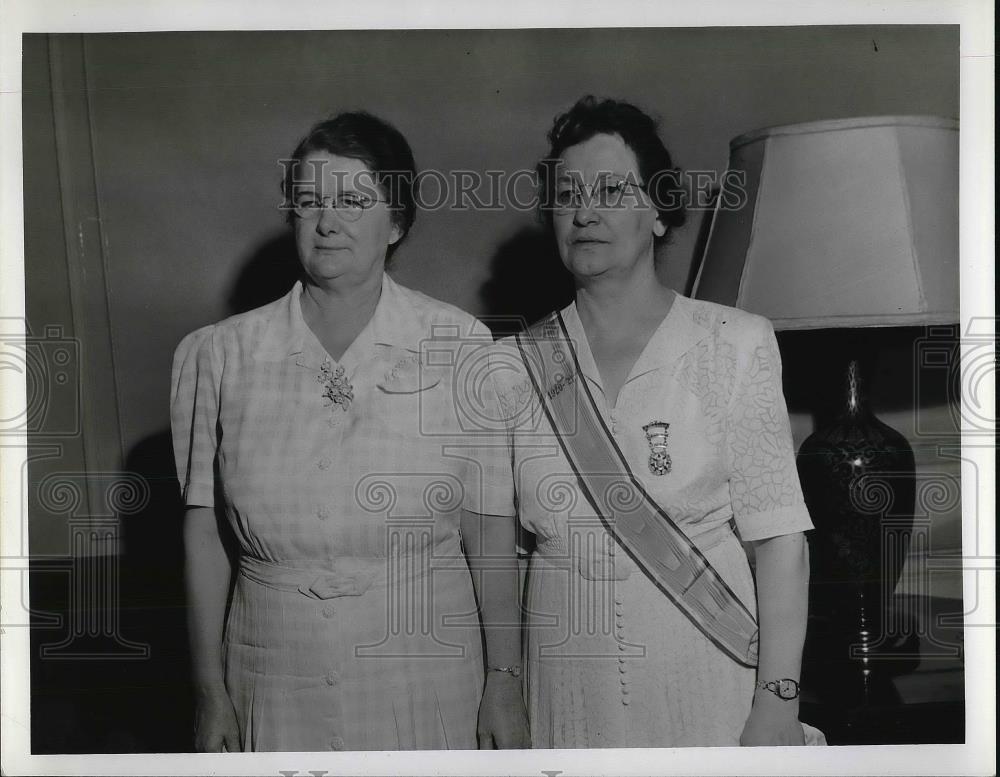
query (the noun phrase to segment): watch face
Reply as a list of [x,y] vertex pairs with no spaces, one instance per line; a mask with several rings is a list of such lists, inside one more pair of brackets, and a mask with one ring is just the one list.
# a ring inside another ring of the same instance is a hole
[[777,694],[780,698],[789,700],[796,698],[799,694],[798,682],[790,679],[782,679],[777,682]]

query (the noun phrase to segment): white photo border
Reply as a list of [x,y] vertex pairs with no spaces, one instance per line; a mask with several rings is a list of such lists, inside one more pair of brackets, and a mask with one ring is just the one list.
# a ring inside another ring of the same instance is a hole
[[[122,0],[19,0],[2,4],[0,24],[0,150],[2,161],[0,264],[2,317],[24,318],[20,35],[25,32],[301,29],[301,19],[314,29],[782,26],[845,24],[960,24],[961,68],[961,266],[962,332],[974,317],[995,321],[993,290],[994,32],[992,2],[841,1],[680,3],[643,0],[541,4],[534,0],[509,0],[484,6],[433,0],[398,5],[370,0],[344,8],[315,1],[153,0],[139,4]],[[966,627],[966,745],[805,748],[538,751],[179,755],[30,755],[27,629],[9,629],[1,636],[3,774],[279,774],[283,772],[381,775],[580,774],[986,774],[995,772],[995,628]],[[965,571],[965,600],[985,612],[995,613],[995,494],[987,476],[978,500],[964,499],[963,541],[994,562],[980,571]],[[27,520],[20,512],[25,440],[6,439],[1,450],[2,548],[19,545]],[[0,376],[0,417],[12,418],[25,403],[23,380],[9,373]],[[976,482],[971,469],[995,473],[995,449],[974,446],[970,436],[964,484]],[[20,608],[19,594],[4,578],[2,611]],[[989,376],[983,399],[994,397],[993,376]],[[969,514],[977,503],[981,514]]]

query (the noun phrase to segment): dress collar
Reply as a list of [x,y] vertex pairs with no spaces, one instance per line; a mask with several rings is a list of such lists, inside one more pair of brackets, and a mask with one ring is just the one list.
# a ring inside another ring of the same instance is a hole
[[[623,386],[648,373],[660,370],[672,370],[683,355],[712,332],[710,321],[699,313],[698,303],[676,293],[669,311],[652,335],[632,367]],[[600,374],[593,357],[584,328],[574,301],[561,311],[570,338],[576,351],[581,373],[603,390]]]
[[[339,363],[353,366],[372,355],[373,346],[380,345],[418,351],[423,333],[419,314],[405,289],[383,273],[380,297],[372,317],[345,352]],[[302,282],[298,281],[286,295],[275,303],[261,340],[254,352],[254,358],[263,361],[279,361],[295,356],[297,364],[318,368],[329,355],[305,322],[301,311]]]

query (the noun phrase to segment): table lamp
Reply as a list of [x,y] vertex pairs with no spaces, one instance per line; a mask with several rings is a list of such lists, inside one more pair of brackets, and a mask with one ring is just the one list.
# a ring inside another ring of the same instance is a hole
[[[953,324],[959,320],[958,223],[958,122],[943,117],[891,116],[832,120],[761,129],[731,140],[729,170],[718,199],[704,256],[692,296],[736,307],[770,318],[776,330],[851,329],[842,341],[864,350],[864,328]],[[840,407],[832,423],[817,429],[801,446],[797,460],[805,498],[817,531],[810,533],[812,609],[831,623],[831,649],[848,675],[839,692],[853,704],[867,704],[890,666],[877,656],[891,599],[901,572],[913,519],[915,476],[913,451],[903,436],[876,418],[867,403],[860,353],[850,351],[844,355]],[[838,335],[828,332],[816,341],[826,347]]]

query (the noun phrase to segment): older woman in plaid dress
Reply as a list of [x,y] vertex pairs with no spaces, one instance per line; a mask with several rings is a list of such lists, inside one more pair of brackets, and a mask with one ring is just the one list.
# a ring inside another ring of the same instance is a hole
[[[421,348],[443,331],[455,365],[465,344],[491,341],[471,315],[394,283],[384,272],[387,256],[405,235],[414,218],[413,158],[405,139],[389,125],[367,114],[353,112],[319,123],[299,145],[286,171],[285,194],[303,272],[302,280],[278,301],[189,334],[177,349],[173,373],[172,422],[178,471],[187,507],[185,529],[192,648],[198,703],[195,745],[201,751],[428,749],[526,746],[525,712],[512,668],[519,662],[517,629],[492,626],[517,623],[516,568],[481,568],[486,555],[505,557],[513,546],[513,521],[481,519],[504,511],[504,494],[490,490],[491,449],[479,452],[456,419],[453,376],[429,367]],[[479,610],[486,628],[486,673]],[[470,567],[477,572],[479,609]]]

